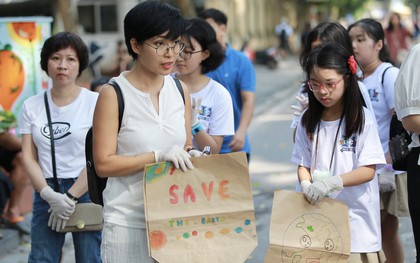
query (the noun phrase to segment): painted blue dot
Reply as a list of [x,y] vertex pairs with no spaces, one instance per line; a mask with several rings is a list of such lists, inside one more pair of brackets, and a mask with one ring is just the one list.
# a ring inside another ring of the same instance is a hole
[[244,223],[246,225],[250,225],[251,224],[251,220],[247,219],[246,219]]

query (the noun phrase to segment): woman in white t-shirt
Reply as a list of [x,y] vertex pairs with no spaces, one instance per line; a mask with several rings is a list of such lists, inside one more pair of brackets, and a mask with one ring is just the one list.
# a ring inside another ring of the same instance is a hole
[[[357,82],[357,64],[351,53],[338,44],[330,42],[315,48],[309,55],[304,67],[307,77],[309,90],[309,108],[303,113],[301,121],[297,128],[296,139],[292,155],[292,161],[299,166],[297,172],[302,191],[308,201],[312,204],[316,204],[327,196],[345,202],[349,208],[351,239],[351,249],[350,262],[384,262],[380,239],[381,235],[379,214],[379,191],[375,170],[377,165],[383,165],[385,161],[374,118],[371,112],[363,107],[363,103]],[[362,258],[369,258],[369,261],[362,261]]]
[[394,85],[399,69],[390,63],[391,59],[384,40],[384,31],[381,24],[375,20],[369,19],[362,19],[349,26],[349,33],[352,40],[355,55],[363,71],[362,81],[366,86],[368,90],[378,128],[379,135],[387,163],[385,167],[377,171],[379,180],[381,199],[381,215],[382,243],[384,252],[389,262],[403,262],[404,260],[402,243],[398,235],[399,223],[398,216],[409,216],[406,190],[407,186],[407,177],[406,172],[398,171],[394,171],[392,167],[392,161],[389,152],[389,139],[391,118],[394,113]]
[[224,53],[222,48],[216,38],[216,34],[208,22],[200,18],[191,18],[186,21],[186,28],[182,40],[185,45],[185,49],[181,52],[176,65],[177,77],[188,85],[192,101],[192,111],[191,122],[194,148],[202,151],[205,146],[210,146],[213,153],[218,154],[222,145],[224,136],[229,135],[234,135],[234,127],[232,99],[228,91],[222,85],[205,75],[208,72],[217,68],[224,61]]
[[[31,249],[28,262],[60,262],[66,234],[55,232],[65,227],[67,221],[74,211],[76,202],[85,203],[90,201],[86,177],[85,154],[85,139],[87,131],[92,125],[93,114],[98,94],[76,85],[76,79],[88,65],[89,54],[87,48],[82,39],[73,33],[62,32],[48,38],[43,45],[41,52],[41,67],[52,80],[52,88],[43,93],[27,99],[22,106],[22,115],[19,119],[19,128],[22,135],[22,150],[25,169],[36,191],[34,196],[33,215],[31,223]],[[101,231],[72,233],[76,258],[76,262],[101,262],[100,255]],[[56,181],[54,177],[51,148],[50,133],[44,96],[46,96],[50,113],[55,147],[56,171]]]

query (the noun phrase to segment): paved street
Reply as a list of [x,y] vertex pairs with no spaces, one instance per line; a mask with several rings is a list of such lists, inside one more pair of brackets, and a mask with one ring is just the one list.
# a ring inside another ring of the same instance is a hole
[[[296,182],[296,166],[290,163],[290,157],[292,149],[292,131],[289,126],[292,118],[292,112],[289,107],[294,101],[295,94],[302,76],[296,57],[290,57],[281,63],[279,69],[271,70],[263,66],[256,65],[257,79],[257,91],[255,115],[250,130],[252,149],[250,168],[251,178],[253,187],[259,245],[247,263],[259,263],[263,262],[269,240],[269,229],[273,192],[279,189],[293,190]],[[410,218],[400,218],[400,235],[404,243],[405,257],[405,262],[410,263],[415,262],[415,256]],[[6,256],[0,259],[0,263],[26,262],[29,246],[21,246]],[[66,243],[64,263],[74,263],[70,238]]]

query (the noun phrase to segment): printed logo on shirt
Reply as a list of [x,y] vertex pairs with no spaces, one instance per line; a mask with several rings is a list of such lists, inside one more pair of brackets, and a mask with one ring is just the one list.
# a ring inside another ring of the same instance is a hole
[[378,102],[379,100],[378,101],[379,91],[378,93],[376,89],[368,89],[369,96],[371,101]]
[[352,136],[351,138],[347,138],[343,136],[341,140],[339,141],[341,149],[339,150],[342,152],[349,151],[353,151],[351,152],[355,153],[355,150],[357,142],[356,136]]
[[[63,138],[66,137],[72,133],[69,131],[71,126],[69,123],[63,122],[53,122],[52,125],[54,137],[54,140],[58,140]],[[47,123],[45,126],[41,128],[41,134],[45,137],[49,139],[50,139],[50,131]]]
[[212,107],[205,106],[201,106],[201,110],[199,118],[201,120],[210,121],[212,111]]

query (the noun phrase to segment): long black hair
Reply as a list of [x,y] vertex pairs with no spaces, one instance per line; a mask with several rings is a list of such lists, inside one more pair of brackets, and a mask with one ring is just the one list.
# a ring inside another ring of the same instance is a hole
[[[339,74],[344,76],[344,80],[345,90],[343,94],[343,101],[344,105],[341,117],[345,122],[345,135],[347,138],[356,132],[359,133],[363,132],[364,121],[363,99],[361,95],[357,80],[356,74],[350,70],[349,61],[351,54],[339,44],[332,42],[317,46],[309,55],[304,66],[308,81],[316,68],[329,69],[335,70]],[[310,139],[314,137],[312,136],[321,120],[322,114],[325,108],[316,98],[312,92],[308,92],[309,103],[308,110],[302,115],[302,123]]]
[[357,21],[348,27],[348,31],[350,31],[353,27],[358,26],[376,43],[382,40],[383,46],[379,53],[379,59],[383,62],[388,62],[393,63],[388,49],[385,43],[385,34],[382,25],[377,21],[373,19],[369,18],[365,18]]

